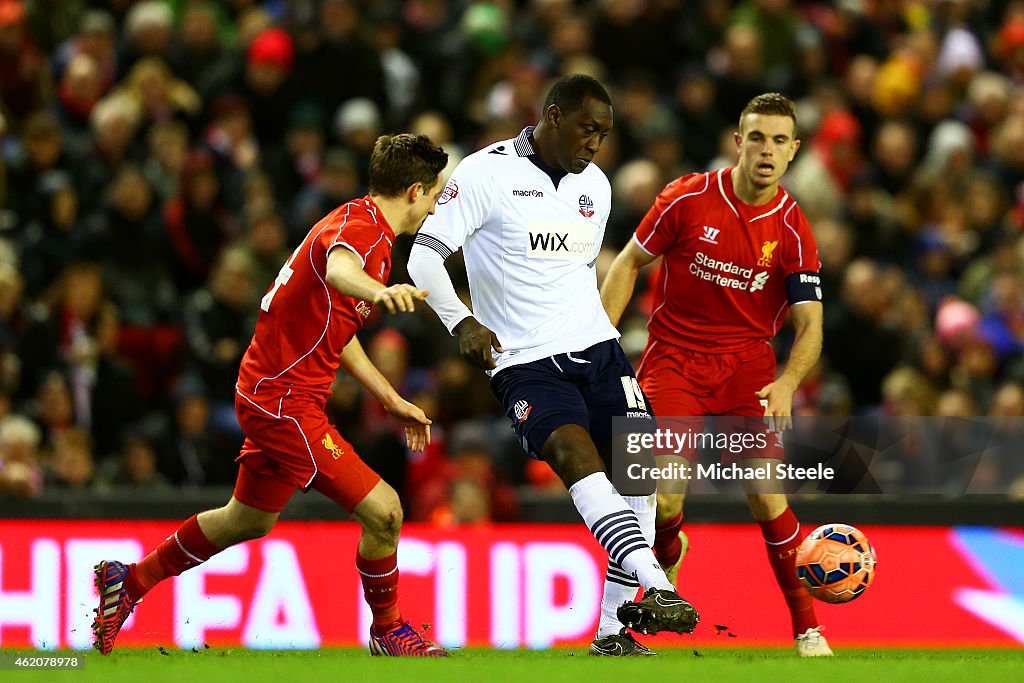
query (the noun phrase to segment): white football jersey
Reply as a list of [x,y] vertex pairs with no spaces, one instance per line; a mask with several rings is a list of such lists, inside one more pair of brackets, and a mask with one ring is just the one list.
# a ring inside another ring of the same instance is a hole
[[[428,218],[416,237],[416,245],[433,249],[446,259],[461,247],[464,251],[474,317],[496,334],[505,352],[496,357],[497,369],[579,350],[619,336],[601,304],[594,264],[601,247],[610,210],[611,187],[604,173],[592,162],[581,174],[566,173],[557,183],[534,154],[529,138],[533,128],[527,127],[514,139],[497,142],[465,158],[453,172],[432,216]],[[451,330],[459,320],[444,320]]]

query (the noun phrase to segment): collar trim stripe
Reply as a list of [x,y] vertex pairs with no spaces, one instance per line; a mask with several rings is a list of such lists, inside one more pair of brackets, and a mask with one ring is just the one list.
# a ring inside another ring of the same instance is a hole
[[533,126],[526,126],[514,140],[514,147],[518,156],[523,157],[531,156],[535,153],[532,145],[530,141],[530,137],[535,127]]

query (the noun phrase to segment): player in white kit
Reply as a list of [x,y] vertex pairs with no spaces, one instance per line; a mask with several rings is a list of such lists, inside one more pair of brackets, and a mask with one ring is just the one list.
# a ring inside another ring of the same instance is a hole
[[[655,502],[653,481],[641,481],[620,493],[609,479],[613,417],[630,417],[652,430],[654,422],[630,364],[617,341],[619,335],[602,307],[594,266],[602,242],[611,202],[610,184],[602,171],[591,162],[614,123],[610,98],[598,80],[577,73],[558,80],[548,93],[538,125],[524,129],[516,138],[495,143],[467,157],[457,166],[438,202],[437,210],[417,235],[408,269],[417,286],[431,292],[427,300],[451,333],[457,335],[463,357],[485,370],[528,454],[546,461],[563,481],[583,519],[610,556],[599,630],[590,652],[599,655],[652,655],[621,626],[641,632],[691,632],[699,619],[696,611],[675,592],[653,555]],[[461,247],[464,253],[473,307],[472,311],[458,299],[443,262]],[[633,602],[640,585],[646,590],[642,600]]]

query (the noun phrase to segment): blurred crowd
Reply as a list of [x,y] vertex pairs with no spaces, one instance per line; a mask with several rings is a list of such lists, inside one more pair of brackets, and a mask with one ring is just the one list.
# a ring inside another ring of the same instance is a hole
[[[233,414],[234,381],[263,293],[308,227],[337,205],[366,192],[368,155],[379,133],[407,130],[427,134],[448,150],[453,165],[466,154],[535,122],[550,79],[565,73],[590,72],[609,85],[616,126],[597,159],[613,183],[614,202],[599,277],[666,182],[682,174],[727,166],[736,158],[732,135],[740,109],[756,93],[779,90],[797,100],[802,147],[783,185],[800,201],[817,234],[825,286],[824,356],[796,396],[798,413],[1024,417],[1024,2],[989,0],[515,0],[224,0],[0,0],[0,495],[30,498],[45,490],[165,489],[233,484],[240,433]],[[524,458],[481,373],[465,364],[437,318],[422,305],[415,315],[389,317],[374,313],[361,337],[373,360],[397,388],[434,418],[434,442],[425,454],[408,454],[396,426],[346,375],[339,376],[327,410],[343,434],[403,495],[410,518],[457,525],[515,519],[517,486],[561,496],[562,486],[544,465]],[[645,343],[646,296],[636,297],[622,326],[626,351],[637,355]],[[990,490],[1005,490],[1022,469],[1012,454],[993,463]],[[393,281],[404,281],[408,242],[398,242]],[[457,286],[467,289],[457,256],[452,258]],[[790,338],[785,331],[776,342],[784,359]]]

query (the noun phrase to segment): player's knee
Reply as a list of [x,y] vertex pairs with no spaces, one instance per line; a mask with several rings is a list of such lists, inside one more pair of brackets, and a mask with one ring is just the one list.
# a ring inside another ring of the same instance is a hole
[[786,510],[788,503],[785,494],[767,493],[754,493],[747,496],[750,509],[755,519],[760,520],[769,520],[777,518]]
[[243,511],[234,510],[229,523],[234,532],[235,542],[242,542],[264,537],[270,533],[276,521],[277,515],[269,514],[255,514],[251,511]]
[[265,537],[270,533],[273,528],[275,521],[274,517],[263,518],[246,518],[239,526],[239,534],[242,540],[253,540]]
[[368,498],[361,503],[358,517],[362,525],[367,532],[384,537],[398,537],[403,521],[403,513],[400,500],[396,492],[388,486],[388,489],[376,492],[372,499]]

